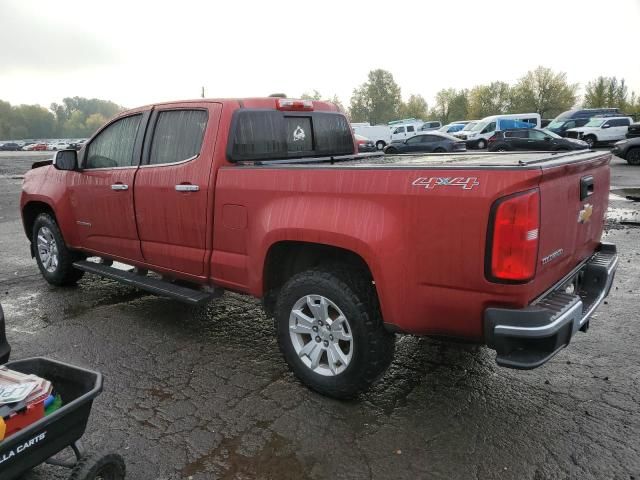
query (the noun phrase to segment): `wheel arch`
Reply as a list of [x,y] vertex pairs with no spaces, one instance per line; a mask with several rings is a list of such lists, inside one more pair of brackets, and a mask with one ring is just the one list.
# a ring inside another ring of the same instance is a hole
[[270,245],[265,256],[263,270],[263,298],[265,308],[270,315],[273,311],[278,292],[287,280],[296,274],[322,264],[334,264],[338,263],[350,266],[360,272],[366,277],[367,281],[374,282],[374,276],[369,264],[361,254],[349,249],[324,243],[317,243],[304,241],[280,240]]
[[52,216],[57,223],[57,218],[54,210],[50,204],[42,201],[33,200],[25,204],[22,209],[22,215],[23,227],[27,238],[31,241],[33,226],[38,215],[42,213],[46,213]]

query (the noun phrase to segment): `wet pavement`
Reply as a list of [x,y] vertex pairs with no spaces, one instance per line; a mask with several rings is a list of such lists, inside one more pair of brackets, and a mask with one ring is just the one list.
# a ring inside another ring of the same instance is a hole
[[[399,337],[395,360],[387,374],[370,392],[351,402],[333,401],[309,391],[293,378],[278,353],[271,320],[265,317],[257,300],[229,293],[205,308],[193,308],[106,280],[87,275],[75,288],[52,288],[40,278],[21,227],[18,211],[19,177],[36,155],[26,159],[4,154],[0,160],[0,300],[5,309],[14,359],[44,355],[96,369],[105,375],[105,389],[94,405],[84,442],[89,451],[110,450],[123,454],[131,479],[418,479],[640,479],[640,318],[640,228],[611,218],[605,240],[619,244],[620,264],[613,292],[592,321],[588,334],[578,334],[568,348],[540,369],[524,372],[498,368],[489,349],[422,338]],[[640,167],[630,170],[620,159],[614,159],[612,178],[623,178],[627,188],[640,187]],[[25,477],[31,480],[67,479],[67,472],[57,467],[40,467]],[[612,208],[640,212],[640,204],[619,195],[612,199]]]

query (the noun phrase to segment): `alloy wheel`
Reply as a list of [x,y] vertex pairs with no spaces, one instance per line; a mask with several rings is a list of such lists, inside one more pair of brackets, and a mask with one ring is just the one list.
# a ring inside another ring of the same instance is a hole
[[346,317],[337,305],[329,299],[320,295],[307,295],[297,300],[291,311],[289,321],[289,331],[292,344],[297,355],[304,364],[315,373],[325,376],[336,376],[345,371],[353,357],[354,345],[351,327]]
[[52,273],[57,269],[59,262],[59,256],[58,247],[54,235],[48,227],[43,226],[38,230],[37,239],[37,246],[39,258],[46,271]]

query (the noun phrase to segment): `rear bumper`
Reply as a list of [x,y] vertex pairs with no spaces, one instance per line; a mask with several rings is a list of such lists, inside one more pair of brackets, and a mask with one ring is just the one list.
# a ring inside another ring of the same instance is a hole
[[[500,366],[519,369],[532,369],[544,364],[569,343],[574,334],[579,331],[587,332],[590,317],[610,292],[618,262],[616,247],[612,244],[601,244],[599,250],[588,260],[566,277],[552,289],[523,309],[489,308],[485,311],[485,337],[488,346],[497,352],[496,361]],[[573,293],[567,292],[572,287]]]

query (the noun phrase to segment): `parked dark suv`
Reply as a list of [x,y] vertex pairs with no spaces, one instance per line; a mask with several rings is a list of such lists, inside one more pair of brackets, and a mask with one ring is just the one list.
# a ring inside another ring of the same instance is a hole
[[534,129],[523,129],[515,129],[496,132],[493,136],[488,139],[488,151],[511,151],[520,150],[543,151],[557,151],[580,150],[588,148],[588,144],[584,141],[568,138],[564,138],[548,130]]
[[554,120],[550,122],[546,128],[551,131],[565,138],[567,129],[581,127],[587,124],[592,117],[597,116],[620,115],[621,114],[618,108],[595,108],[591,109],[578,109],[566,111],[557,116]]

